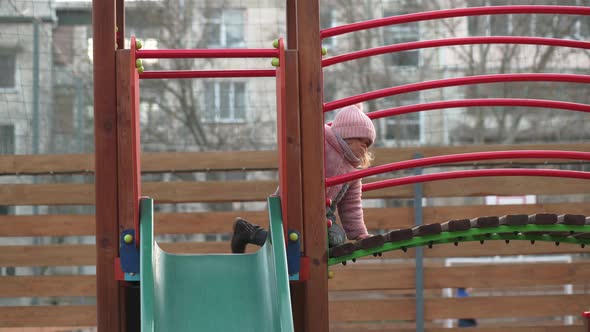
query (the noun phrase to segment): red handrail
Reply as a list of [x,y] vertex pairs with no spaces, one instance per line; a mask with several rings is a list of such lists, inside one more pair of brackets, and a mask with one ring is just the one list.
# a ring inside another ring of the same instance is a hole
[[244,77],[275,77],[276,73],[276,70],[174,70],[172,71],[145,71],[139,75],[139,79],[168,79],[201,78],[221,78]]
[[136,58],[149,59],[161,59],[168,58],[166,59],[179,58],[263,58],[278,57],[279,53],[277,49],[159,49],[155,50],[136,50]]
[[475,84],[509,82],[532,81],[546,81],[576,83],[590,83],[590,75],[570,74],[538,73],[516,73],[512,74],[500,74],[482,75],[443,79],[414,83],[368,92],[338,100],[329,102],[324,104],[324,112],[333,110],[358,103],[366,101],[399,94],[438,88]]
[[440,101],[419,104],[407,105],[366,113],[370,119],[377,119],[386,117],[418,112],[441,109],[465,107],[509,106],[514,107],[528,107],[547,108],[583,112],[590,112],[590,105],[578,103],[549,100],[531,99],[509,98],[479,98],[475,99]]
[[497,159],[557,159],[590,160],[590,152],[574,151],[544,150],[515,150],[511,151],[493,151],[466,153],[449,155],[436,156],[402,161],[378,166],[328,178],[326,181],[326,187],[332,186],[358,179],[388,172],[427,166],[469,161],[477,161]]
[[320,32],[321,39],[335,36],[357,31],[379,27],[398,24],[422,21],[457,17],[486,15],[503,14],[558,14],[581,15],[590,15],[590,7],[580,6],[520,5],[522,6],[492,6],[480,7],[460,8],[414,13],[383,18],[364,21],[325,29]]
[[514,36],[479,36],[477,37],[467,37],[420,41],[409,42],[384,46],[352,52],[332,57],[322,60],[322,66],[327,67],[335,64],[371,56],[389,53],[428,48],[444,46],[451,46],[477,44],[526,44],[535,45],[556,46],[585,49],[590,49],[590,42],[584,41],[571,40],[551,38]]
[[469,170],[442,172],[438,173],[417,175],[374,182],[362,185],[362,191],[367,191],[397,186],[432,181],[455,179],[461,178],[476,177],[503,176],[530,176],[553,177],[573,178],[590,180],[590,172],[564,170],[546,169],[483,169],[479,170]]

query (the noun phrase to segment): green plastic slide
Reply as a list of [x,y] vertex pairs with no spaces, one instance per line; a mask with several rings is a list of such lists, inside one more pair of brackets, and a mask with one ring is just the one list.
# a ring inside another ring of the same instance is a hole
[[141,200],[140,243],[141,313],[142,332],[160,331],[164,332],[203,331],[244,331],[263,332],[294,331],[291,308],[285,246],[279,197],[269,197],[268,202],[271,228],[270,239],[258,252],[247,254],[173,254],[163,251],[153,239],[153,199],[145,198]]

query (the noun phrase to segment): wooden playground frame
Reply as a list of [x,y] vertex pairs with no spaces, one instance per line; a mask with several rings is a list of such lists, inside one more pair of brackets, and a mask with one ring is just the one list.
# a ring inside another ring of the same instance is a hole
[[[135,87],[122,88],[119,80],[126,75],[125,70],[134,67],[129,61],[129,54],[123,53],[125,30],[124,0],[108,1],[93,0],[93,12],[95,105],[96,197],[97,279],[97,319],[99,331],[117,331],[126,327],[126,304],[125,288],[116,279],[113,263],[118,255],[119,231],[126,228],[133,228],[133,220],[137,220],[137,201],[139,184],[131,182],[138,170],[129,167],[138,163],[133,152],[134,119],[122,118],[122,112],[127,111],[118,107],[120,98],[136,98],[122,91],[133,93]],[[296,93],[287,96],[285,102],[289,109],[287,122],[294,127],[285,128],[293,135],[286,148],[290,153],[289,162],[295,165],[301,165],[300,171],[289,178],[289,202],[287,219],[293,222],[303,220],[299,225],[288,225],[293,229],[300,230],[304,228],[317,230],[304,237],[303,247],[311,262],[328,260],[324,245],[327,230],[314,226],[313,220],[316,216],[325,214],[324,197],[324,175],[315,166],[315,161],[323,159],[323,149],[321,144],[315,144],[323,141],[322,100],[322,75],[319,21],[319,1],[303,1],[289,0],[287,4],[287,41],[290,51],[285,51],[285,70],[292,74],[297,73],[298,81],[287,81],[285,89]],[[308,282],[293,285],[292,292],[295,321],[301,322],[304,330],[328,330],[327,270],[323,264],[310,264]]]
[[[128,101],[138,97],[137,86],[127,80],[129,68],[134,68],[131,52],[123,50],[125,31],[124,0],[99,1],[93,0],[95,119],[95,140],[96,162],[95,167],[96,217],[97,315],[98,331],[125,331],[130,325],[128,308],[132,307],[134,300],[123,283],[118,282],[114,266],[118,256],[120,231],[124,229],[137,228],[138,212],[137,199],[141,193],[139,181],[139,155],[135,145],[138,137],[137,119],[131,118]],[[325,215],[324,196],[325,184],[323,170],[317,170],[317,160],[323,160],[323,146],[316,143],[323,141],[323,111],[370,99],[365,96],[352,97],[339,103],[323,105],[322,92],[321,36],[319,28],[319,1],[287,0],[287,44],[281,69],[285,75],[296,79],[284,81],[285,86],[276,87],[287,92],[281,102],[286,109],[283,129],[288,139],[282,149],[286,152],[281,169],[290,175],[281,179],[281,188],[286,188],[281,197],[287,197],[285,209],[288,228],[305,232],[303,239],[304,254],[310,262],[308,280],[291,284],[293,310],[296,329],[302,331],[325,331],[329,330],[328,311],[328,272],[325,264],[328,254],[325,249],[326,229],[316,222],[317,217]],[[388,20],[382,20],[379,24],[386,24]]]

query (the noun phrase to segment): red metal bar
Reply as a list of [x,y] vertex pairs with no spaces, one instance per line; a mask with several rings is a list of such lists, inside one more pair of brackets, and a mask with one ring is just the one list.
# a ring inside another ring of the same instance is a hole
[[380,181],[375,182],[363,185],[362,190],[367,191],[396,186],[432,181],[455,179],[461,178],[476,177],[503,176],[529,176],[552,177],[573,178],[590,180],[590,172],[549,169],[481,169],[479,170],[471,170],[453,171],[418,175]]
[[156,50],[136,50],[136,57],[145,59],[149,58],[154,59],[162,59],[166,58],[168,59],[179,58],[263,58],[278,57],[279,53],[277,49],[176,49],[160,49]]
[[523,5],[519,6],[490,6],[482,7],[460,8],[414,13],[359,22],[330,28],[322,30],[320,35],[322,39],[352,32],[379,27],[405,23],[431,20],[457,17],[487,15],[502,14],[556,14],[579,15],[590,15],[590,7],[580,6],[555,6],[533,5]]
[[378,119],[386,117],[424,111],[452,108],[467,107],[501,106],[524,107],[532,107],[558,109],[582,112],[590,112],[590,105],[586,104],[559,101],[532,99],[508,98],[481,98],[479,99],[456,100],[444,101],[439,101],[427,103],[401,106],[367,113],[367,116],[372,119]]
[[569,47],[573,48],[590,49],[590,42],[585,41],[569,40],[552,38],[532,37],[510,36],[481,36],[479,37],[471,37],[453,38],[434,40],[419,41],[390,45],[352,52],[328,58],[322,60],[322,66],[327,67],[339,63],[381,54],[435,47],[480,44],[522,44]]
[[176,71],[148,71],[144,72],[139,75],[139,79],[175,79],[198,78],[225,78],[248,77],[275,77],[276,73],[276,70],[203,70],[199,71],[195,70],[178,70]]
[[498,74],[471,76],[435,80],[408,84],[369,92],[330,102],[324,104],[324,112],[329,111],[369,100],[405,93],[426,90],[430,89],[473,84],[511,82],[532,81],[530,82],[546,81],[576,83],[590,83],[590,75],[568,74],[536,73],[517,73],[513,74]]
[[356,171],[326,179],[326,186],[332,186],[358,179],[378,174],[395,171],[419,167],[469,161],[478,161],[496,159],[557,159],[590,160],[590,152],[572,151],[540,150],[515,150],[511,151],[494,151],[467,153],[437,156],[402,161],[378,166]]

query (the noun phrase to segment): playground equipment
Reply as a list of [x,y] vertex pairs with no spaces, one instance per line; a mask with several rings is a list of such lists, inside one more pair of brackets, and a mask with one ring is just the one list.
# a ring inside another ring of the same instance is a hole
[[141,202],[141,225],[142,232],[141,254],[141,290],[141,331],[193,331],[197,328],[203,331],[293,331],[293,325],[290,302],[283,228],[279,197],[269,197],[270,238],[260,251],[247,255],[183,255],[166,253],[158,246],[153,237],[153,200],[145,197]]
[[[476,43],[524,43],[584,48],[590,48],[589,42],[566,42],[545,38],[475,38],[400,45],[354,53],[321,61],[320,39],[379,26],[461,16],[534,13],[547,14],[590,15],[590,8],[559,6],[503,6],[448,10],[404,15],[358,23],[319,31],[318,16],[301,14],[318,12],[318,1],[297,1],[288,6],[288,20],[296,23],[288,28],[288,49],[280,39],[275,50],[222,51],[218,50],[138,51],[132,38],[132,50],[120,54],[119,81],[125,77],[124,90],[117,96],[124,106],[119,118],[117,149],[107,148],[112,141],[112,128],[103,125],[113,119],[113,113],[101,113],[107,106],[100,103],[95,104],[97,166],[96,170],[97,220],[112,220],[111,223],[97,223],[98,262],[97,271],[99,289],[118,289],[115,276],[108,272],[119,239],[128,245],[141,243],[142,328],[148,330],[233,330],[238,326],[248,330],[289,331],[294,329],[306,331],[328,330],[327,286],[328,266],[397,249],[472,241],[505,240],[546,241],[587,245],[590,240],[586,235],[590,226],[585,216],[548,214],[514,215],[448,221],[442,224],[431,224],[387,233],[387,243],[375,248],[353,247],[329,258],[325,243],[326,231],[324,223],[317,222],[325,213],[322,194],[327,186],[374,174],[395,170],[458,161],[475,161],[496,158],[562,158],[590,161],[589,153],[570,151],[522,151],[440,157],[388,165],[333,179],[324,179],[321,165],[322,153],[322,113],[357,103],[403,93],[452,86],[504,82],[545,81],[590,83],[590,76],[566,74],[500,74],[447,79],[412,84],[384,89],[325,103],[321,99],[321,67],[366,56],[417,48]],[[269,198],[272,240],[256,254],[228,256],[193,256],[171,255],[158,248],[151,235],[151,209],[149,200],[142,201],[140,225],[140,179],[137,103],[139,96],[137,79],[228,77],[249,77],[254,76],[276,76],[279,138],[280,208],[277,198]],[[278,70],[150,72],[141,67],[137,71],[138,58],[193,56],[277,57]],[[545,176],[590,179],[588,172],[530,169],[477,170],[419,175],[411,177],[386,180],[365,185],[364,190],[446,179],[488,176]],[[374,112],[372,118],[438,108],[488,105],[553,107],[569,110],[588,112],[589,105],[540,100],[494,99],[492,100],[448,101]],[[121,327],[120,312],[119,293],[101,295],[99,290],[98,311],[99,331],[115,331]],[[280,218],[286,233],[300,233],[303,251],[284,253]],[[138,262],[127,258],[122,250],[120,279],[135,282]],[[114,66],[111,60],[95,61],[95,89],[103,94],[101,83],[114,78],[100,72],[103,66]],[[220,310],[225,307],[230,311],[239,309],[240,320],[231,321]],[[100,17],[108,6],[96,2],[95,17]],[[246,281],[253,283],[251,291],[237,296]],[[110,33],[104,28],[95,27],[95,35]],[[287,273],[296,279],[288,291]],[[423,330],[423,317],[417,317],[417,330]],[[100,38],[96,38],[95,53],[102,47]],[[199,281],[208,282],[208,290],[201,289]],[[288,259],[295,270],[285,269]],[[256,294],[263,295],[254,303],[250,302]],[[103,181],[115,172],[114,181]],[[106,163],[114,155],[115,165]],[[209,304],[217,300],[220,307]]]
[[[386,234],[386,243],[381,246],[372,248],[357,248],[352,252],[345,254],[332,254],[327,265],[332,265],[365,256],[378,254],[388,251],[401,249],[405,251],[409,248],[421,246],[431,247],[436,244],[444,244],[453,243],[457,245],[461,242],[478,241],[483,245],[485,241],[494,240],[504,240],[507,244],[512,240],[523,240],[530,241],[532,245],[537,241],[543,241],[554,242],[557,246],[561,243],[580,244],[583,248],[588,244],[590,239],[586,233],[588,229],[585,216],[575,215],[535,214],[537,215],[521,215],[489,216],[470,219],[453,220],[438,224],[425,224],[412,229],[396,230]],[[339,253],[338,246],[331,251]]]

